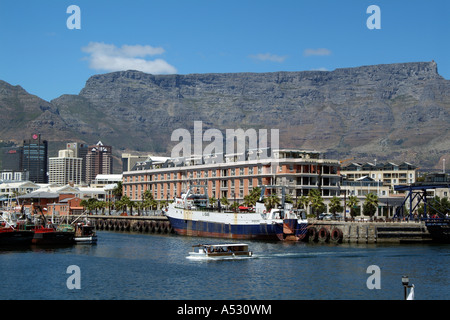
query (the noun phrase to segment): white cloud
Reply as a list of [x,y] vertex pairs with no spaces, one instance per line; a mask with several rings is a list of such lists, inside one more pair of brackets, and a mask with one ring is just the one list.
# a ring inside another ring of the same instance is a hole
[[90,42],[87,46],[82,48],[82,51],[89,54],[88,60],[90,68],[97,70],[113,71],[136,70],[148,73],[157,74],[171,74],[177,72],[176,68],[169,64],[164,59],[158,59],[150,60],[145,58],[149,56],[161,55],[166,51],[160,47],[154,47],[147,45],[124,45],[119,48],[112,44],[108,44],[96,42]]
[[281,56],[273,54],[267,53],[263,54],[250,55],[251,58],[257,60],[264,61],[268,61],[281,63],[285,61],[287,57],[288,56]]
[[314,56],[327,56],[331,55],[332,52],[328,49],[324,48],[313,49],[309,48],[304,50],[303,54],[305,57]]

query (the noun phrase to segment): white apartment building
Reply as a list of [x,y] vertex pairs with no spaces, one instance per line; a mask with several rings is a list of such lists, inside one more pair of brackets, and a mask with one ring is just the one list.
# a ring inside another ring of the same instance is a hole
[[65,185],[70,183],[77,184],[82,184],[82,158],[74,157],[73,151],[68,149],[64,150],[60,150],[57,157],[53,157],[49,158],[49,183],[54,183],[60,185]]
[[362,178],[367,177],[377,182],[381,182],[384,186],[388,186],[392,193],[394,185],[408,185],[416,182],[417,178],[417,167],[409,163],[405,162],[399,165],[391,162],[385,163],[376,163],[374,164],[368,162],[364,164],[358,163],[352,163],[341,168],[341,174],[349,181],[357,181]]

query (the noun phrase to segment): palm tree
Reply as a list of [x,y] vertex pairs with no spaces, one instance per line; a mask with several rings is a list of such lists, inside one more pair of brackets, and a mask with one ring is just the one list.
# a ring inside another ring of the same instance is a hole
[[311,189],[309,192],[308,197],[313,211],[312,213],[316,215],[317,219],[319,215],[319,214],[325,210],[325,205],[322,197],[319,190],[317,189]]
[[84,211],[86,211],[88,207],[88,201],[84,199],[84,200],[81,201],[80,204],[84,209]]
[[244,204],[247,206],[255,206],[261,195],[261,188],[259,187],[254,187],[250,192],[249,194],[244,197]]
[[87,200],[87,208],[89,211],[89,213],[90,215],[92,210],[97,210],[97,206],[96,205],[97,199],[93,198],[91,198]]
[[166,200],[162,200],[159,202],[160,208],[161,209],[167,206],[168,205],[168,201]]
[[367,216],[373,217],[377,209],[378,205],[378,196],[374,193],[368,193],[366,196],[366,198],[363,207],[363,211],[364,215],[369,215]]
[[359,202],[358,198],[356,196],[352,195],[353,196],[349,196],[349,197],[346,204],[347,206],[350,210],[350,214],[353,218],[354,217],[357,215],[356,208]]
[[244,199],[243,204],[248,207],[252,206],[253,205],[252,200],[250,194],[249,194],[245,196],[244,195]]
[[131,208],[132,204],[132,201],[127,197],[129,196],[123,196],[120,201],[121,203],[121,209],[123,210],[127,208]]
[[214,207],[217,201],[218,200],[214,197],[210,197],[209,200],[209,202],[210,206]]
[[103,201],[97,201],[96,206],[99,209],[101,209],[102,213],[103,216],[105,212],[104,213],[106,206],[107,208],[107,203]]
[[256,187],[252,189],[248,195],[244,196],[244,200],[243,204],[249,207],[254,206],[255,206],[257,201],[259,200],[261,193],[261,188],[257,187]]
[[143,195],[143,198],[144,208],[150,208],[151,211],[152,209],[158,205],[156,200],[154,200],[153,194],[150,190],[146,190]]
[[144,202],[136,201],[135,203],[134,201],[134,206],[137,210],[138,212],[138,216],[142,215],[141,214],[141,211],[144,207]]
[[275,194],[270,194],[265,200],[265,205],[268,211],[272,210],[271,209],[276,207],[280,202],[280,201],[279,197]]
[[330,206],[329,208],[330,212],[334,215],[343,211],[343,207],[341,206],[340,199],[336,196],[334,196],[330,201]]
[[291,203],[292,205],[293,201],[293,198],[291,194],[287,193],[285,196],[285,203]]
[[233,211],[236,212],[239,207],[239,203],[237,202],[232,202],[234,203],[230,205],[232,206],[230,206]]
[[123,188],[122,181],[119,181],[114,189],[112,191],[113,196],[114,194],[115,199],[120,200],[123,194]]
[[299,198],[298,199],[298,206],[296,206],[300,209],[304,209],[306,210],[310,202],[308,197],[304,195],[303,195]]
[[228,206],[229,205],[229,201],[228,201],[227,197],[223,196],[220,200],[221,204],[225,206]]

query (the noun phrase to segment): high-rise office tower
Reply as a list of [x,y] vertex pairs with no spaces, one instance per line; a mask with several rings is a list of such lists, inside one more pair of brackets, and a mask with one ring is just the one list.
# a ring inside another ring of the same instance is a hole
[[66,144],[66,149],[74,151],[73,152],[73,156],[76,158],[81,158],[82,160],[82,165],[81,180],[82,182],[86,182],[86,169],[87,165],[86,162],[86,158],[88,150],[88,145],[84,143],[75,142],[71,142]]
[[112,147],[110,146],[104,146],[100,140],[96,145],[89,146],[86,157],[86,181],[89,185],[95,179],[98,174],[111,174],[113,170]]
[[48,144],[47,140],[41,140],[41,134],[33,134],[31,139],[27,139],[23,141],[23,151],[22,164],[23,170],[29,172],[29,180],[35,183],[48,183],[48,177],[47,173],[48,165]]

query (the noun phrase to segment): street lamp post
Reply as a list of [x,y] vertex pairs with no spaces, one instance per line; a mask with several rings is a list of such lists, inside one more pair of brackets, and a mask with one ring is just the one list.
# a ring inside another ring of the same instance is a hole
[[407,289],[409,284],[409,280],[408,276],[402,276],[402,283],[404,287],[404,300],[408,299],[407,298]]
[[[408,300],[408,288],[412,288],[415,286],[413,285],[409,285],[409,277],[407,276],[402,276],[402,283],[404,287],[404,300]],[[414,299],[413,297],[412,299]]]

